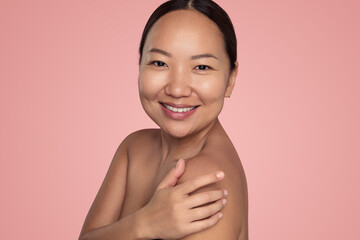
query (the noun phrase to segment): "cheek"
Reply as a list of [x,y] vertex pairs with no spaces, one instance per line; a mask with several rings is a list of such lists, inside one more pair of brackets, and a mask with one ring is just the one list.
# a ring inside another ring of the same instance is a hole
[[204,101],[209,103],[216,102],[222,103],[225,94],[226,86],[226,81],[224,77],[215,76],[210,78],[204,79],[199,79],[195,82],[197,82],[197,90],[198,94],[202,97]]
[[151,99],[153,99],[159,92],[162,88],[163,84],[163,77],[159,76],[159,74],[155,74],[148,71],[141,71],[139,74],[139,78],[138,83],[140,98]]

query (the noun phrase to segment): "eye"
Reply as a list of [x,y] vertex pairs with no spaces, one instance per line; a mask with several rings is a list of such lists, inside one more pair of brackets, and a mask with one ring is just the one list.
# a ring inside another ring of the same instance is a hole
[[194,68],[197,70],[199,70],[203,71],[213,69],[209,66],[205,65],[199,65]]
[[161,61],[153,61],[152,60],[151,65],[154,65],[158,67],[163,67],[167,66],[166,63],[165,63]]

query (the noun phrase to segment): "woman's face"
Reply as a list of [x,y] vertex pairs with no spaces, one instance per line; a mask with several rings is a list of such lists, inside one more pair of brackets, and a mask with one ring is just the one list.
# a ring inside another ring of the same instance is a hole
[[222,34],[215,23],[202,14],[192,10],[181,10],[168,13],[159,19],[150,30],[144,46],[139,75],[139,92],[142,105],[145,111],[156,124],[165,132],[175,137],[183,137],[195,134],[209,126],[216,120],[222,108],[225,96],[231,94],[235,79],[237,70],[230,72],[230,66]]

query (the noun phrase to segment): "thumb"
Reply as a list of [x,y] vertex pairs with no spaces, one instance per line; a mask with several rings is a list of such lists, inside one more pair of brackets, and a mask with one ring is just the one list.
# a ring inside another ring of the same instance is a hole
[[184,159],[179,159],[178,163],[177,164],[167,175],[161,182],[158,186],[157,189],[160,189],[168,187],[174,187],[176,184],[179,178],[181,177],[185,170],[185,163]]

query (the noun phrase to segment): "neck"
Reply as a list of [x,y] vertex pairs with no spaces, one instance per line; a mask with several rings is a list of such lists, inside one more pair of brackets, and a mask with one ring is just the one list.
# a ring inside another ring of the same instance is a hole
[[162,163],[169,161],[177,161],[181,158],[185,159],[193,157],[199,154],[202,149],[206,143],[206,141],[212,134],[216,129],[221,128],[221,124],[217,118],[213,123],[208,126],[200,131],[188,136],[181,138],[177,138],[170,135],[161,130],[162,150]]

